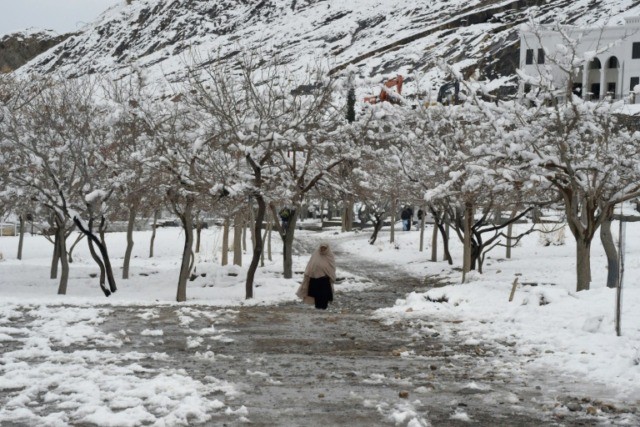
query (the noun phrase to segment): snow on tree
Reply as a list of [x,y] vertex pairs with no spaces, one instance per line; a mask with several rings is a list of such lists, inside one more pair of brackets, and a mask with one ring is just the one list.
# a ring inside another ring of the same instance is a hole
[[275,225],[283,239],[284,247],[283,261],[285,278],[292,277],[291,251],[295,228],[295,219],[305,195],[330,171],[354,153],[343,144],[338,119],[340,111],[332,107],[333,83],[317,73],[310,73],[299,81],[275,58],[268,61],[254,53],[244,55],[234,67],[221,65],[217,62],[203,69],[194,68],[190,75],[189,102],[204,114],[210,127],[208,139],[217,141],[234,161],[238,169],[233,177],[233,193],[243,192],[257,204],[253,227],[255,239],[252,260],[248,270],[246,285],[246,298],[252,298],[254,277],[262,251],[262,229],[267,208],[277,217],[277,202],[290,204],[292,213],[287,230],[283,230],[276,221]]

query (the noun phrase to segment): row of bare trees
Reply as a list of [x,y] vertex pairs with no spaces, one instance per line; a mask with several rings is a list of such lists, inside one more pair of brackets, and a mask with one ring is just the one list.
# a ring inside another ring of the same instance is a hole
[[[452,231],[463,243],[463,275],[474,268],[482,272],[484,257],[499,244],[510,248],[533,228],[512,236],[512,224],[545,205],[561,209],[577,244],[577,290],[590,288],[590,243],[601,225],[605,243],[611,243],[610,223],[615,206],[640,195],[639,135],[619,123],[620,104],[587,102],[575,96],[559,98],[543,72],[536,78],[523,76],[535,90],[505,102],[491,97],[478,82],[462,82],[468,98],[460,105],[392,105],[360,106],[345,113],[343,92],[351,94],[319,69],[295,76],[275,60],[248,55],[234,64],[208,60],[209,66],[189,66],[188,79],[170,96],[162,95],[137,72],[115,82],[97,78],[13,80],[6,78],[0,82],[1,204],[23,218],[28,214],[46,219],[51,225],[54,247],[52,271],[61,265],[59,293],[66,293],[68,269],[66,238],[76,226],[86,237],[93,258],[100,267],[100,286],[107,295],[117,289],[104,236],[111,220],[125,218],[128,224],[123,279],[128,278],[135,218],[153,216],[166,206],[180,219],[185,235],[176,300],[186,300],[186,285],[193,268],[193,245],[199,237],[200,213],[225,217],[223,263],[232,218],[237,242],[243,220],[251,221],[252,257],[246,280],[246,298],[253,297],[253,281],[263,253],[267,215],[283,243],[283,277],[292,278],[292,253],[296,223],[306,199],[338,200],[343,212],[343,230],[350,230],[357,204],[362,219],[375,225],[370,241],[374,242],[387,217],[393,224],[401,202],[420,206],[435,219],[431,259],[436,261],[438,233],[442,238],[444,258],[453,263],[447,242]],[[280,206],[287,205],[291,214],[285,230],[276,219]],[[576,58],[548,58],[572,64]]]
[[353,131],[345,130],[347,123],[335,96],[336,83],[317,70],[308,72],[300,79],[292,75],[275,59],[267,64],[258,56],[248,55],[232,66],[216,65],[190,68],[187,81],[169,97],[158,95],[139,72],[115,81],[94,77],[67,79],[54,77],[25,80],[4,76],[0,86],[0,139],[2,146],[2,211],[11,210],[21,218],[28,216],[49,220],[55,249],[52,264],[52,276],[57,275],[57,265],[62,266],[58,293],[66,293],[69,272],[67,238],[74,228],[86,235],[91,253],[101,272],[99,282],[106,296],[117,289],[105,238],[110,223],[117,219],[127,219],[127,244],[123,268],[123,279],[128,279],[135,218],[157,216],[158,211],[168,208],[180,219],[185,235],[177,294],[177,301],[186,300],[186,284],[193,267],[194,226],[199,231],[199,212],[226,218],[224,239],[228,239],[230,218],[236,218],[236,225],[250,217],[253,254],[246,279],[246,298],[253,297],[253,283],[263,250],[263,231],[267,214],[275,219],[282,204],[290,207],[291,215],[286,231],[277,220],[271,222],[283,241],[283,271],[286,278],[292,278],[292,251],[297,217],[306,198],[344,163],[357,157],[359,143]]

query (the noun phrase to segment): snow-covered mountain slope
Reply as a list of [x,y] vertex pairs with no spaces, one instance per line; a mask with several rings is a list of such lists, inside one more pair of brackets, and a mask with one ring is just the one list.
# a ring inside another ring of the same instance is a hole
[[478,67],[489,77],[513,75],[518,59],[518,25],[534,14],[541,23],[556,21],[569,24],[618,24],[623,17],[640,14],[640,0],[416,0],[412,2],[384,0],[124,0],[121,4],[107,11],[81,34],[73,37],[29,63],[24,71],[61,72],[69,76],[98,72],[124,73],[131,65],[150,70],[151,74],[173,81],[181,80],[186,64],[197,58],[202,61],[215,57],[225,60],[238,55],[243,49],[252,48],[267,56],[277,55],[295,70],[303,70],[309,63],[320,62],[333,72],[339,72],[352,64],[358,68],[360,77],[381,80],[397,73],[409,76],[408,83],[416,76],[423,76],[428,90],[436,87],[443,74],[435,65],[439,57],[470,71]]

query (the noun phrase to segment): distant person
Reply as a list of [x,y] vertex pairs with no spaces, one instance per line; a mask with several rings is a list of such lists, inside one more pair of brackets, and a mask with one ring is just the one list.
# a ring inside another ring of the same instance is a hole
[[336,276],[335,258],[330,248],[328,243],[321,243],[312,255],[305,269],[303,281],[296,294],[300,298],[306,303],[310,304],[314,304],[316,309],[328,309],[328,303],[333,301],[334,287]]
[[279,214],[281,221],[281,225],[283,229],[283,232],[286,234],[288,227],[291,214],[291,212],[289,208],[285,206],[284,208],[280,210]]
[[424,215],[424,211],[421,209],[419,209],[417,213],[418,222],[421,222]]
[[413,217],[413,213],[412,209],[408,206],[407,206],[402,210],[401,214],[401,218],[403,223],[403,230],[405,231],[409,231],[411,227],[412,217]]

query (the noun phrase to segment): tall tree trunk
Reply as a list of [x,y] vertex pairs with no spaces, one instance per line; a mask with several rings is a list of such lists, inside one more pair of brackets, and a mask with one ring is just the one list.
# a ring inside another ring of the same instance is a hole
[[17,258],[18,260],[22,260],[23,248],[24,237],[25,231],[25,220],[23,215],[19,215],[19,236],[18,249]]
[[391,218],[390,239],[390,243],[394,243],[395,239],[395,225],[396,219],[397,203],[397,199],[394,198],[391,205]]
[[582,238],[576,238],[577,256],[576,261],[577,283],[577,291],[589,290],[591,280],[590,257],[590,247],[591,243],[588,239]]
[[193,221],[192,217],[193,201],[188,198],[184,206],[184,210],[181,214],[180,217],[185,234],[185,239],[182,256],[181,267],[179,278],[176,298],[177,302],[184,302],[187,298],[186,294],[187,282],[189,278],[191,270],[191,261],[193,245]]
[[261,195],[255,197],[258,207],[258,211],[255,219],[254,226],[255,244],[253,250],[252,260],[248,269],[245,289],[246,293],[245,299],[253,298],[253,286],[255,275],[260,259],[263,247],[261,230],[264,220],[266,209],[266,203]]
[[471,267],[472,256],[471,251],[472,251],[471,244],[471,234],[473,218],[473,206],[470,202],[465,203],[464,220],[464,230],[463,253],[463,266],[462,283],[465,283],[467,274],[470,271]]
[[249,227],[249,222],[246,217],[245,218],[243,214],[242,231],[242,247],[243,253],[247,251],[247,230]]
[[611,231],[611,215],[602,224],[600,230],[600,236],[607,259],[608,270],[607,279],[607,288],[616,288],[618,283],[619,273],[618,252],[614,242],[613,235]]
[[272,256],[272,238],[273,222],[276,219],[272,218],[271,217],[268,226],[268,236],[267,253],[267,257],[269,261],[273,261]]
[[354,218],[353,213],[353,204],[354,204],[352,196],[348,196],[345,201],[346,205],[344,213],[345,223],[345,231],[350,232],[352,231],[353,227],[353,222]]
[[282,236],[283,242],[283,278],[289,279],[293,277],[293,272],[292,267],[293,263],[292,258],[292,251],[295,231],[298,213],[297,207],[296,209],[291,209],[290,220],[289,218],[288,227],[284,236]]
[[149,258],[153,258],[154,254],[154,244],[156,236],[157,225],[157,221],[159,216],[159,211],[155,209],[152,227],[152,234],[151,236],[150,243]]
[[117,288],[113,272],[113,270],[108,253],[105,235],[106,230],[106,226],[105,217],[102,215],[99,228],[100,241],[98,247],[102,257],[105,266],[107,281],[109,284],[110,291],[113,293],[117,291]]
[[195,253],[199,253],[200,252],[201,238],[201,234],[203,226],[202,221],[198,220],[196,227],[196,236]]
[[424,247],[424,243],[425,223],[425,219],[426,213],[424,209],[420,208],[423,212],[422,216],[420,220],[420,238],[419,251],[423,253]]
[[452,258],[449,250],[449,246],[450,226],[448,222],[443,226],[439,227],[441,232],[441,235],[443,239],[443,261],[448,261],[448,264],[451,265],[453,264]]
[[58,274],[58,266],[60,258],[60,249],[59,238],[60,234],[56,224],[54,227],[54,245],[51,265],[50,272],[50,279],[56,279]]
[[229,241],[230,223],[230,219],[227,217],[225,217],[223,225],[222,247],[221,260],[221,265],[225,267],[228,263]]
[[[94,261],[98,266],[100,271],[99,280],[99,285],[106,297],[110,296],[111,292],[107,289],[105,285],[106,281],[106,270],[104,264],[96,252],[92,238],[88,238],[88,246],[92,257]],[[88,226],[88,231],[93,234],[93,219],[90,219]]]
[[66,295],[69,273],[69,265],[68,260],[66,254],[66,241],[64,220],[58,219],[56,216],[56,223],[58,236],[57,240],[58,244],[58,248],[59,258],[61,266],[61,272],[59,285],[58,292],[59,295]]
[[243,215],[239,212],[235,214],[234,221],[234,255],[233,264],[240,266],[242,265],[242,234],[244,226],[244,222],[242,216]]
[[[249,224],[254,225],[256,220],[256,219],[252,203],[249,203]],[[252,244],[252,249],[254,249],[256,244],[256,234],[254,226],[250,227],[250,236]],[[263,222],[264,224],[264,219]]]
[[268,211],[266,211],[265,214],[265,218],[264,222],[265,222],[264,232],[262,238],[262,249],[261,253],[260,266],[263,267],[265,266],[265,245],[269,231],[270,227],[270,216]]
[[122,279],[128,279],[129,277],[130,263],[132,252],[134,246],[133,233],[134,229],[137,210],[136,206],[132,206],[129,211],[126,236],[127,244],[123,264],[123,268]]
[[434,224],[433,228],[431,245],[432,245],[431,253],[431,257],[430,261],[435,262],[437,262],[438,242],[438,228],[434,220]]

